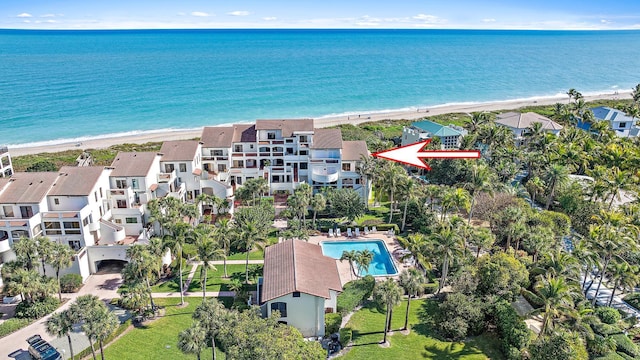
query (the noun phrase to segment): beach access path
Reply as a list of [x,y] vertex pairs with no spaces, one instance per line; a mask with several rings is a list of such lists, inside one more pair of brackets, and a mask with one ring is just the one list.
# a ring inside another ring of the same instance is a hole
[[[570,99],[566,98],[552,97],[541,97],[533,99],[500,101],[476,103],[464,103],[440,106],[422,107],[404,111],[378,112],[343,115],[330,117],[314,118],[315,126],[319,128],[347,124],[352,124],[356,125],[365,122],[388,120],[415,120],[437,115],[452,113],[464,113],[505,110],[515,110],[526,106],[551,105],[559,102],[566,103]],[[75,141],[53,145],[39,146],[33,146],[9,147],[11,155],[16,156],[49,152],[58,152],[67,150],[98,149],[125,143],[143,144],[149,142],[161,142],[171,140],[193,139],[201,136],[202,128],[184,130],[175,130],[164,132],[148,133],[90,140],[79,143]],[[620,91],[611,93],[595,95],[584,95],[584,101],[627,99],[631,99],[631,91]]]

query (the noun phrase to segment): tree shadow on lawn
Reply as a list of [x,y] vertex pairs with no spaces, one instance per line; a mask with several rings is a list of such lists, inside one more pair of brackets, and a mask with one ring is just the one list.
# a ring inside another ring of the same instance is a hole
[[435,324],[433,316],[438,310],[438,305],[436,302],[429,300],[423,302],[418,310],[418,323],[411,326],[412,330],[419,334],[424,336],[436,338],[442,340],[438,335],[434,328],[435,328]]
[[451,343],[447,343],[444,347],[439,347],[435,345],[425,345],[424,348],[425,351],[421,354],[424,358],[440,360],[454,359],[474,355],[483,355],[484,353],[480,350],[465,343],[459,342],[455,342]]

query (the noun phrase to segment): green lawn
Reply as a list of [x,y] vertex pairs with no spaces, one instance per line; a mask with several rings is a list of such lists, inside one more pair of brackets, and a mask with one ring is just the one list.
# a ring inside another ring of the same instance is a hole
[[[263,260],[264,258],[264,252],[261,250],[255,250],[249,253],[249,259],[252,260]],[[227,258],[227,260],[246,260],[246,253],[244,252],[240,252],[238,253],[230,254]]]
[[[176,271],[176,276],[166,280],[167,281],[162,281],[152,287],[152,292],[179,292],[180,289],[178,271]],[[183,268],[183,282],[186,282],[192,266],[188,265]]]
[[[195,359],[195,355],[185,355],[177,347],[178,333],[190,326],[192,321],[191,317],[194,310],[201,302],[200,298],[191,297],[185,299],[188,303],[187,307],[179,309],[176,305],[180,303],[180,298],[165,298],[155,300],[158,305],[165,306],[165,316],[152,322],[147,326],[132,329],[105,349],[105,359],[139,359],[143,360],[152,359]],[[201,355],[202,359],[212,358],[211,348],[207,348]],[[218,359],[224,359],[224,353],[217,351]]]
[[[384,339],[382,329],[385,317],[384,311],[379,311],[372,305],[367,306],[354,314],[347,326],[353,328],[353,341],[354,345],[343,358],[348,359],[462,359],[470,360],[481,359],[504,359],[499,350],[499,341],[491,335],[483,335],[464,342],[447,342],[436,339],[433,332],[428,325],[418,323],[420,318],[433,311],[436,304],[429,300],[412,300],[409,322],[411,329],[410,335],[404,335],[398,331],[388,337],[391,345],[389,348],[383,348],[378,345]],[[406,305],[406,300],[393,310],[392,329],[401,329],[404,324],[404,317]]]
[[[237,278],[244,282],[245,274],[245,264],[227,264],[227,272],[230,278],[223,278],[224,273],[224,269],[223,265],[216,265],[215,269],[210,269],[207,273],[207,291],[228,291],[229,289],[227,285],[233,278]],[[201,266],[199,266],[190,285],[188,291],[193,292],[202,291],[200,274],[201,270]],[[249,285],[247,290],[255,290],[255,285]],[[252,265],[250,263],[250,270]]]

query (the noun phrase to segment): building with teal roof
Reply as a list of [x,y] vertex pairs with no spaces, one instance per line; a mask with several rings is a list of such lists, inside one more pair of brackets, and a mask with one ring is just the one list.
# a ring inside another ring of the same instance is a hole
[[466,131],[458,127],[442,125],[428,120],[418,122],[414,122],[409,126],[404,127],[403,132],[401,145],[403,146],[433,138],[439,138],[442,149],[458,149],[460,146],[462,138],[465,135]]

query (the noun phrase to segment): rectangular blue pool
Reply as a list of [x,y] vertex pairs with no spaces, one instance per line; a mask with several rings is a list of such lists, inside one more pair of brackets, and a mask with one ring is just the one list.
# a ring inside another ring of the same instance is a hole
[[357,251],[361,251],[366,249],[372,251],[374,255],[373,259],[367,270],[364,274],[358,274],[361,276],[369,275],[376,276],[390,276],[397,275],[398,272],[393,262],[390,254],[386,246],[382,240],[368,240],[366,241],[325,241],[320,243],[324,255],[336,259],[340,259],[342,255],[343,251],[349,251],[353,250]]

